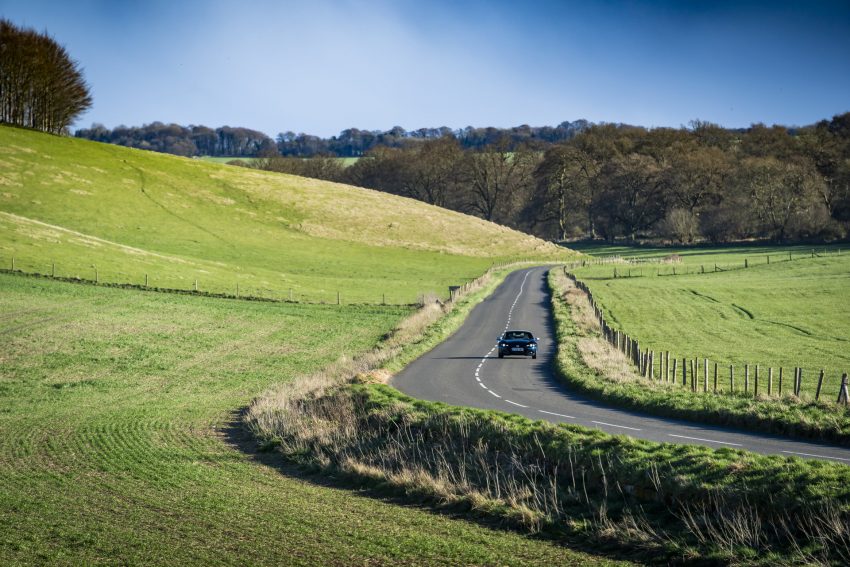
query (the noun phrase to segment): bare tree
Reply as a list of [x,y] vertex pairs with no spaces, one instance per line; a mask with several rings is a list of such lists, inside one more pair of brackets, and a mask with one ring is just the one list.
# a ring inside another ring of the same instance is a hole
[[468,153],[465,165],[467,196],[467,208],[470,212],[487,220],[504,223],[511,219],[513,213],[521,207],[533,180],[532,174],[539,159],[534,152],[524,148],[519,148],[514,151],[508,151],[508,144],[504,140],[496,146]]

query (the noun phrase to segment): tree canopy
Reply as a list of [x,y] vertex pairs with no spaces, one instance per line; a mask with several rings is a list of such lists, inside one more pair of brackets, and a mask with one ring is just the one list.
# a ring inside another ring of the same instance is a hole
[[64,132],[80,114],[91,106],[92,99],[78,63],[71,58],[64,47],[46,34],[30,29],[19,28],[6,19],[0,19],[0,122],[56,133]]

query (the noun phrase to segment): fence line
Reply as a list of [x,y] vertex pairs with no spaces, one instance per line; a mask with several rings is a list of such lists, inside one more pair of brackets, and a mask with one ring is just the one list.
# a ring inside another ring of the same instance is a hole
[[[577,288],[586,294],[593,310],[594,316],[600,327],[602,337],[615,348],[626,356],[635,367],[639,375],[645,379],[673,384],[677,384],[680,375],[682,387],[696,392],[701,389],[704,394],[709,392],[709,373],[713,370],[713,376],[711,392],[715,394],[723,390],[718,387],[719,369],[719,362],[713,362],[713,368],[709,368],[710,362],[706,357],[689,358],[685,357],[681,358],[681,375],[678,370],[678,357],[673,357],[672,374],[670,365],[671,357],[670,351],[655,352],[649,349],[642,349],[639,342],[623,331],[612,328],[605,319],[604,313],[586,284],[569,271],[565,265],[564,275],[571,280]],[[758,396],[760,387],[761,365],[744,364],[743,393]],[[848,391],[848,375],[845,371],[841,376],[836,403],[847,406],[850,402]],[[803,367],[795,367],[791,393],[798,398],[802,397]],[[773,367],[769,367],[767,387],[762,386],[761,391],[769,396],[774,396],[773,381]],[[821,368],[818,379],[815,396],[816,401],[820,400],[826,372]],[[735,394],[735,365],[729,365],[729,394]],[[775,395],[782,397],[783,393],[783,377],[784,369],[780,366],[778,370],[778,388]],[[700,358],[702,358],[702,380],[699,382]]]
[[[732,264],[722,264],[714,263],[697,265],[689,265],[677,269],[677,265],[682,263],[681,257],[675,254],[664,258],[640,258],[616,256],[577,261],[566,264],[568,271],[584,267],[617,264],[631,266],[641,266],[639,273],[633,274],[630,268],[618,270],[616,265],[613,269],[611,278],[599,277],[593,277],[588,279],[615,279],[637,277],[646,277],[643,272],[643,267],[649,265],[655,265],[655,277],[663,277],[706,274],[740,270],[760,265],[769,265],[773,263],[825,257],[832,255],[841,256],[841,249],[837,248],[833,253],[823,248],[820,253],[813,249],[809,253],[793,255],[793,252],[783,253],[768,254],[754,258],[765,258],[766,262],[759,264],[752,262],[750,258],[744,258],[743,262],[739,262]],[[664,267],[669,267],[670,273],[661,273]]]
[[[109,274],[94,266],[88,268],[90,277],[82,277],[78,274],[62,276],[58,274],[58,266],[56,262],[51,262],[45,271],[21,269],[21,257],[12,256],[6,266],[0,267],[0,273],[42,278],[65,282],[118,288],[219,298],[280,303],[291,303],[313,305],[384,305],[399,306],[422,305],[434,297],[433,292],[419,292],[414,301],[387,303],[387,292],[382,292],[372,301],[367,300],[361,301],[353,300],[342,291],[328,291],[323,295],[319,292],[296,292],[294,288],[282,289],[272,289],[255,286],[250,288],[235,279],[233,286],[229,291],[224,285],[216,284],[214,289],[203,289],[202,281],[193,277],[182,287],[173,285],[174,277],[164,276],[157,279],[153,273],[145,273],[137,278],[138,284],[128,280],[134,279],[129,275],[118,272],[118,278],[107,278]],[[495,271],[511,266],[539,263],[527,258],[494,263],[480,276],[457,286],[450,286],[447,302],[455,302],[467,293],[485,277]],[[170,283],[153,284],[157,280]],[[361,297],[366,294],[356,294]]]

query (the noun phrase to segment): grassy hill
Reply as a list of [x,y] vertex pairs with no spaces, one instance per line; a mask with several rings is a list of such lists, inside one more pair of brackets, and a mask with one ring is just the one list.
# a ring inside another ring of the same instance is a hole
[[564,250],[530,236],[471,217],[411,200],[365,189],[280,174],[257,171],[0,126],[0,262],[9,267],[14,255],[17,269],[50,273],[55,262],[57,275],[94,279],[95,268],[101,281],[142,283],[147,273],[151,286],[189,289],[196,279],[202,291],[233,292],[238,282],[242,292],[288,297],[291,289],[295,300],[334,301],[339,291],[344,302],[412,303],[423,292],[446,296],[448,287],[479,276],[492,263],[519,257],[553,258],[566,256]]

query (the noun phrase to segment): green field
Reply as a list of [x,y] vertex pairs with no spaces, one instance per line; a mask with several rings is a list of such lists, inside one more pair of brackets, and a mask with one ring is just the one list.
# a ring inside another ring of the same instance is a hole
[[409,310],[401,307],[347,307],[261,303],[99,288],[0,274],[0,331],[2,335],[0,392],[0,564],[318,564],[359,562],[398,563],[553,564],[594,560],[559,546],[334,488],[288,469],[262,464],[234,447],[229,430],[235,411],[271,385],[324,366],[342,354],[369,348]]
[[0,265],[30,272],[54,273],[58,276],[142,285],[147,274],[149,286],[190,289],[197,279],[199,290],[214,292],[252,294],[301,301],[336,302],[339,291],[342,303],[412,303],[424,292],[446,297],[449,287],[481,275],[492,263],[519,257],[566,257],[565,251],[543,241],[479,219],[388,194],[327,182],[229,166],[0,126]]
[[774,367],[774,388],[778,380],[778,368],[783,367],[787,381],[795,366],[804,368],[803,391],[813,395],[820,369],[827,372],[822,395],[834,400],[837,395],[841,374],[850,370],[850,253],[841,253],[837,246],[818,246],[812,258],[812,246],[657,249],[617,247],[579,247],[586,252],[603,256],[617,255],[652,260],[679,254],[682,262],[674,264],[610,264],[574,269],[577,277],[586,282],[605,311],[609,323],[624,330],[639,341],[642,347],[657,351],[670,351],[672,357],[706,358],[725,367],[721,376],[728,377],[728,364],[736,365],[740,384],[744,364],[761,365],[761,379],[766,381],[768,367]]
[[[197,158],[208,162],[225,164],[235,160],[239,160],[250,164],[254,159],[254,158],[219,156],[200,156]],[[362,158],[357,157],[341,157],[337,160],[345,167],[349,167]],[[310,159],[309,157],[304,159]]]
[[248,163],[252,162],[254,158],[250,158],[233,156],[199,156],[194,159],[199,159],[206,162],[221,164],[226,164],[232,161],[237,160],[242,161]]

